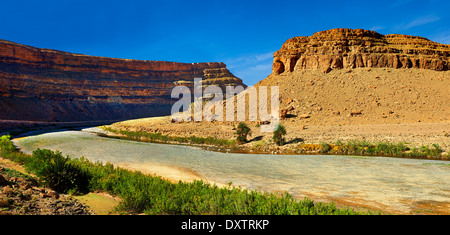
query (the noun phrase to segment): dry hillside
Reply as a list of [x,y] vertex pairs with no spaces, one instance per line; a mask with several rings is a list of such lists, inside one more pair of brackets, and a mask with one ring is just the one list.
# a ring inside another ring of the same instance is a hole
[[[354,140],[405,142],[418,146],[422,145],[437,144],[448,151],[450,147],[450,73],[448,69],[450,64],[450,46],[433,42],[425,38],[405,35],[382,35],[372,31],[364,30],[335,29],[316,33],[308,37],[297,37],[287,40],[280,50],[274,53],[273,73],[254,86],[278,86],[280,94],[280,110],[285,118],[281,122],[288,128],[287,141],[300,138],[309,143],[315,143]],[[233,128],[238,122],[195,122],[173,123],[167,117],[135,120],[113,124],[114,128],[126,130],[156,132],[174,136],[211,136],[224,139],[231,139],[235,137]],[[261,136],[256,144],[270,144],[271,133],[259,133],[257,122],[248,122],[254,137]]]

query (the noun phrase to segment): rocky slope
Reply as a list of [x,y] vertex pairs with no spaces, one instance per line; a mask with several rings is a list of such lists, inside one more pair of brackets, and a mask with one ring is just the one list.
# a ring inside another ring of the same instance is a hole
[[64,194],[59,194],[51,189],[39,187],[36,180],[32,177],[15,170],[1,166],[1,165],[6,163],[8,165],[14,164],[0,157],[0,211],[0,215],[89,215],[94,213],[86,206],[69,196]]
[[88,56],[53,50],[36,48],[7,41],[0,40],[0,120],[13,124],[19,121],[67,122],[116,120],[170,114],[171,105],[177,100],[170,97],[171,91],[174,86],[180,84],[192,86],[193,77],[204,77],[203,85],[217,85],[223,88],[227,85],[243,85],[242,80],[236,77],[228,71],[224,63],[182,63],[158,61],[145,61]]

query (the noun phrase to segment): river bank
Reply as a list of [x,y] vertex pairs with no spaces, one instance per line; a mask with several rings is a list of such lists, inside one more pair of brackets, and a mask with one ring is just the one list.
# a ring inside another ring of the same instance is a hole
[[[112,146],[129,153],[126,155],[119,151],[108,152],[108,148],[101,151],[89,152],[92,146],[97,146],[99,138],[91,133],[75,131],[62,131],[58,133],[50,133],[13,140],[17,143],[25,142],[24,152],[17,150],[7,136],[2,137],[0,148],[0,156],[22,163],[27,169],[38,173],[39,177],[46,177],[47,171],[38,171],[43,167],[47,169],[54,169],[57,159],[64,158],[59,150],[53,151],[47,148],[42,150],[34,149],[31,155],[25,153],[30,145],[59,145],[63,142],[63,146],[57,146],[64,151],[76,149],[77,144],[82,144],[89,153],[86,158],[77,154],[66,157],[67,161],[63,166],[58,164],[58,167],[67,167],[81,174],[70,175],[71,180],[67,181],[62,174],[60,179],[67,183],[76,182],[72,186],[56,189],[60,190],[75,190],[84,188],[90,190],[103,190],[121,197],[119,212],[137,214],[143,213],[150,214],[202,214],[219,215],[223,214],[236,215],[294,215],[301,214],[305,215],[320,214],[372,214],[372,212],[364,210],[354,210],[347,207],[337,208],[334,203],[313,202],[308,198],[297,200],[290,194],[256,190],[249,191],[245,188],[231,186],[231,182],[225,187],[209,184],[202,180],[189,183],[179,181],[175,183],[137,171],[131,171],[125,168],[118,167],[110,161],[115,162],[119,159],[123,162],[150,160],[148,159],[136,159],[136,157],[145,157],[142,152],[132,153],[136,146],[131,144],[127,141],[101,138],[103,147]],[[158,151],[172,147],[166,145],[150,144],[144,144],[144,150]],[[109,160],[91,161],[94,156],[100,156]],[[147,156],[160,157],[166,161],[168,155],[163,156],[151,154]],[[87,181],[82,180],[84,176],[91,178]],[[187,153],[186,157],[193,156]],[[94,145],[87,147],[89,143]]]
[[283,193],[287,192],[297,199],[307,197],[319,202],[333,202],[340,206],[350,205],[354,208],[367,208],[395,214],[450,214],[448,161],[381,157],[314,155],[241,154],[206,151],[197,147],[178,145],[150,143],[101,137],[93,133],[74,131],[66,131],[45,134],[13,140],[25,153],[37,148],[46,148],[59,151],[72,157],[84,157],[94,162],[98,161],[144,172],[166,178],[172,178],[172,182],[179,180],[191,180],[200,179],[217,184],[227,185],[231,182],[234,186],[252,190]]
[[[449,138],[445,131],[441,135],[435,133],[437,129],[446,128],[446,124],[441,125],[429,124],[415,128],[429,128],[426,135],[422,133],[421,139],[414,136],[409,139],[403,137],[404,133],[400,130],[396,137],[380,134],[376,135],[369,131],[356,134],[351,131],[339,134],[331,130],[329,126],[322,127],[321,131],[314,132],[305,132],[288,126],[289,131],[284,145],[276,146],[271,138],[271,134],[254,131],[253,136],[246,144],[237,144],[235,140],[234,132],[230,133],[227,123],[197,123],[193,122],[188,124],[168,123],[168,117],[158,117],[121,122],[101,127],[104,136],[123,138],[139,141],[159,143],[180,144],[200,147],[212,151],[257,154],[321,154],[402,157],[418,159],[450,160],[449,145]],[[181,129],[188,127],[191,131],[181,132],[167,132],[167,128],[173,128],[181,125]],[[331,133],[337,136],[332,139],[323,138],[328,135],[323,131],[327,127]],[[395,127],[378,126],[378,130]],[[208,128],[209,125],[216,125],[214,129]],[[225,132],[218,134],[217,130],[221,130]],[[235,131],[234,124],[230,130]],[[365,138],[368,134],[371,138]],[[415,134],[420,135],[421,131]],[[254,129],[259,129],[257,125]],[[201,130],[200,132],[196,131],[191,130]],[[222,139],[217,137],[227,138]]]

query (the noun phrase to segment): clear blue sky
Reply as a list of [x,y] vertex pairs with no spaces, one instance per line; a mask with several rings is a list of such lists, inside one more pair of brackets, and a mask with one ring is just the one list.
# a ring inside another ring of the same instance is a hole
[[189,0],[183,1],[138,1],[134,0],[120,1],[113,0],[105,1],[86,0],[74,1],[29,1],[13,0],[0,3],[0,39],[7,40],[28,45],[90,55],[120,58],[185,62],[225,62],[230,70],[248,85],[252,85],[270,75],[273,54],[288,39],[295,36],[309,36],[315,32],[334,28],[371,29],[383,34],[397,33],[422,36],[441,43],[450,44],[450,0],[428,1],[400,0],[378,1],[287,1],[279,0],[263,1],[244,0],[236,1],[217,0],[201,1]]

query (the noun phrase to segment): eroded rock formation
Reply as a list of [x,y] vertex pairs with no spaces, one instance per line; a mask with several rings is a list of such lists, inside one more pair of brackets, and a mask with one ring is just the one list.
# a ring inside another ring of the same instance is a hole
[[395,34],[387,35],[383,35],[373,31],[358,29],[354,30],[350,29],[334,29],[320,32],[307,37],[295,37],[290,39],[285,42],[280,50],[274,53],[273,74],[277,75],[286,72],[290,72],[307,69],[321,69],[328,72],[332,69],[367,67],[382,68],[413,68],[428,69],[440,71],[444,71],[450,69],[450,46],[434,42],[422,37]]
[[90,56],[27,46],[7,41],[0,40],[0,120],[20,120],[57,122],[114,120],[145,117],[170,114],[171,105],[178,100],[170,97],[172,88],[180,83],[191,87],[194,77],[203,77],[203,85],[217,85],[223,88],[228,85],[244,85],[241,80],[228,71],[224,63],[185,63],[120,59]]

